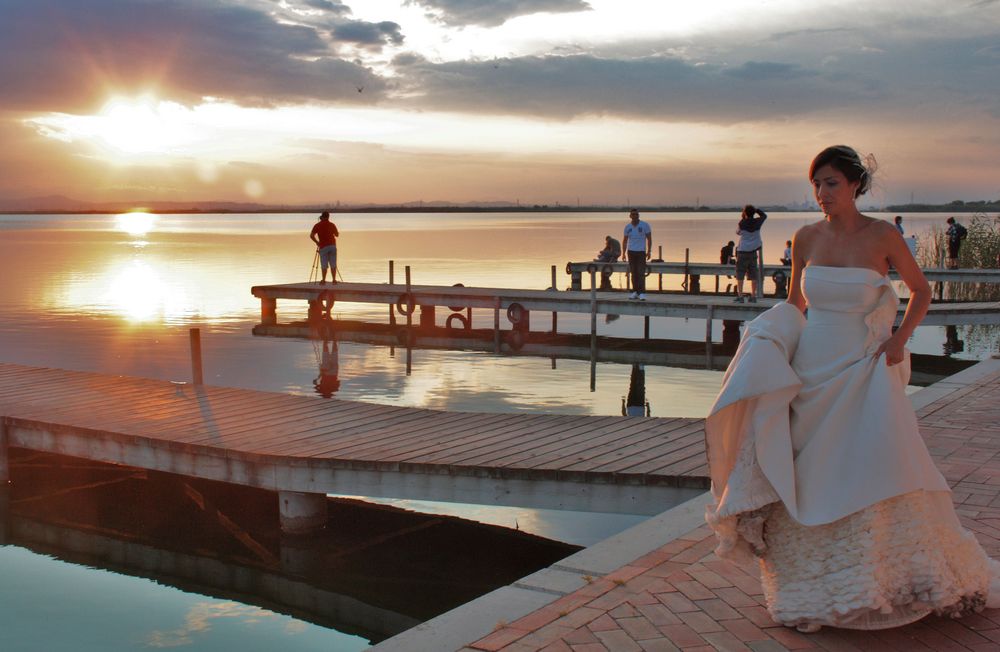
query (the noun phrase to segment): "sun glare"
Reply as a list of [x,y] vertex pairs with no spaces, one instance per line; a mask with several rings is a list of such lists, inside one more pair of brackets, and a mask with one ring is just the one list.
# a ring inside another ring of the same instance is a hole
[[144,212],[130,212],[120,214],[116,216],[116,225],[118,230],[131,235],[136,236],[144,235],[150,232],[156,224],[157,218],[155,215]]

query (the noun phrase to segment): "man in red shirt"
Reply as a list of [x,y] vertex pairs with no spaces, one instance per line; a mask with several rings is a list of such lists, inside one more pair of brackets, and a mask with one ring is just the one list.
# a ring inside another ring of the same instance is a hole
[[336,241],[339,232],[335,224],[331,222],[329,212],[324,211],[317,222],[311,230],[310,239],[316,244],[320,259],[322,272],[320,283],[326,283],[326,275],[328,266],[332,269],[331,282],[336,283],[337,254]]

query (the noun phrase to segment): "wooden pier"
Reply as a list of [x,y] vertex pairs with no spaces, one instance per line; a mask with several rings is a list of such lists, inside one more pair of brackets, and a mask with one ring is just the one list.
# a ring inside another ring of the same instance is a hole
[[[686,278],[715,277],[717,288],[719,277],[734,276],[735,266],[712,263],[653,261],[646,264],[650,276],[669,275],[682,276]],[[959,269],[923,268],[923,274],[931,282],[966,283],[1000,283],[1000,269],[987,269],[967,268]],[[627,273],[629,269],[627,262],[604,263],[592,261],[570,262],[566,264],[566,272],[571,278],[571,289],[583,290],[583,276],[588,273]],[[790,266],[764,264],[761,273],[766,281],[779,271],[788,278],[791,271]],[[898,273],[891,269],[888,276],[893,280],[899,280]]]
[[89,373],[0,363],[0,481],[8,478],[6,447],[17,447],[278,491],[283,527],[306,530],[323,515],[314,513],[326,493],[638,514],[656,514],[707,489],[702,420],[686,418],[644,418],[448,412]]
[[[504,288],[418,285],[409,286],[381,283],[340,283],[324,285],[316,282],[253,286],[251,293],[261,300],[261,320],[263,324],[277,323],[277,303],[278,299],[306,301],[316,307],[329,302],[352,302],[393,306],[402,317],[412,317],[418,307],[420,324],[435,325],[435,308],[450,308],[452,313],[461,317],[457,322],[464,326],[468,308],[493,310],[495,327],[499,328],[502,313],[506,312],[506,319],[517,328],[527,330],[532,312],[655,317],[695,318],[713,320],[749,321],[779,301],[773,298],[762,298],[756,303],[736,304],[728,296],[663,293],[649,293],[646,301],[629,300],[624,293],[611,291],[565,291]],[[933,303],[923,325],[1000,324],[1000,302]],[[905,310],[905,303],[900,303],[899,319]]]

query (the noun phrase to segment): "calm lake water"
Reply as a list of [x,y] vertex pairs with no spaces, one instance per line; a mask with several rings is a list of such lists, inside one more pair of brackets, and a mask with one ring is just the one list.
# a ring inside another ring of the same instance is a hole
[[[322,348],[307,340],[254,337],[250,330],[259,320],[259,301],[250,295],[250,286],[303,281],[309,278],[315,250],[307,237],[316,215],[134,215],[0,216],[0,260],[4,260],[0,297],[0,361],[171,380],[190,380],[188,328],[200,327],[206,383],[314,396]],[[66,649],[121,650],[148,647],[179,647],[186,650],[364,649],[368,640],[236,601],[209,597],[140,578],[63,561],[16,546],[0,547],[0,650]],[[626,219],[625,213],[345,214],[333,216],[340,230],[340,271],[345,281],[386,282],[389,260],[395,260],[397,283],[409,264],[415,284],[455,284],[543,289],[550,285],[550,265],[556,265],[558,287],[568,287],[565,262],[592,259],[607,233],[619,238]],[[411,374],[399,349],[341,342],[337,398],[448,410],[517,411],[606,415],[620,414],[632,372],[629,365],[598,363],[592,392],[589,361],[503,356],[476,352],[413,350]],[[635,523],[641,518],[390,501],[408,509],[444,512],[521,529],[558,540],[586,546]],[[735,236],[737,214],[699,213],[645,213],[664,260],[683,260],[687,247],[692,261],[717,261],[719,248]],[[721,381],[721,372],[646,365],[646,396],[653,416],[705,416]],[[815,213],[774,213],[764,227],[765,261],[776,262],[795,229],[819,218]],[[651,337],[699,340],[705,335],[701,320],[653,319]],[[943,327],[921,327],[909,345],[914,352],[940,355],[946,338]],[[983,358],[996,346],[995,337],[958,329],[967,344],[958,357]],[[385,306],[337,305],[334,317],[387,321]],[[642,337],[642,319],[625,317],[599,326],[600,335]],[[906,217],[907,232],[920,233],[944,222],[945,214]],[[587,333],[589,316],[560,315],[560,331]],[[305,305],[279,303],[281,321],[305,317]],[[476,325],[492,326],[492,314],[476,316]],[[666,287],[677,287],[679,279],[664,279]]]

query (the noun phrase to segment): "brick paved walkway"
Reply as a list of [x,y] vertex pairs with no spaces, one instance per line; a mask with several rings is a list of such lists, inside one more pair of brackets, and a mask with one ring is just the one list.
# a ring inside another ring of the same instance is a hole
[[[699,527],[608,575],[592,578],[587,585],[510,624],[499,623],[494,632],[464,648],[463,652],[479,651],[614,652],[685,650],[689,652],[815,650],[973,651],[1000,650],[1000,608],[957,620],[929,617],[906,627],[872,632],[826,628],[815,634],[803,634],[774,623],[766,612],[756,567],[738,567],[713,555],[715,540],[707,526]],[[954,501],[963,525],[974,532],[989,555],[1000,559],[1000,373],[994,373],[919,410],[921,430],[935,459],[954,490]]]

